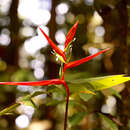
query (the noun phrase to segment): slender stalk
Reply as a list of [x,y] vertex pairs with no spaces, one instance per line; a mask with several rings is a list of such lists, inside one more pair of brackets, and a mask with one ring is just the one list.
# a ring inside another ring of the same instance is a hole
[[67,128],[67,124],[68,112],[68,106],[69,100],[69,96],[67,96],[66,101],[66,106],[65,113],[64,126],[64,130],[68,129]]
[[64,85],[66,89],[67,94],[66,101],[65,115],[64,122],[64,130],[67,130],[67,122],[68,116],[68,112],[69,98],[69,89],[65,81],[64,84]]

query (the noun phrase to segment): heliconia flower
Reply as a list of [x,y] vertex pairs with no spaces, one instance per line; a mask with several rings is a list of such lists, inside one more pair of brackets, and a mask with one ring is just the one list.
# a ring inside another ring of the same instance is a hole
[[77,20],[76,22],[73,26],[69,31],[66,37],[65,44],[65,49],[67,46],[71,41],[74,37],[77,27],[79,22]]
[[50,80],[37,81],[25,82],[0,82],[0,85],[21,85],[34,86],[42,86],[51,85],[55,85],[64,84],[64,81],[59,79],[52,79]]
[[64,53],[61,49],[57,47],[55,43],[49,38],[43,30],[39,27],[40,30],[47,40],[48,42],[55,51],[57,53],[61,56],[62,56],[65,61],[66,61],[66,58]]
[[65,68],[63,69],[71,68],[75,67],[88,61],[101,54],[109,50],[109,48],[106,49],[94,54],[87,57],[83,58],[82,59],[71,62],[70,62],[67,64],[65,64]]

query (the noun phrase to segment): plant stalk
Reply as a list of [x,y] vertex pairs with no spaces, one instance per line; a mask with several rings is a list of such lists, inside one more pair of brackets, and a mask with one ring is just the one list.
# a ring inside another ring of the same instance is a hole
[[67,130],[67,122],[68,116],[68,112],[69,98],[69,89],[66,83],[64,81],[64,85],[66,89],[67,94],[66,101],[65,115],[64,122],[64,130]]

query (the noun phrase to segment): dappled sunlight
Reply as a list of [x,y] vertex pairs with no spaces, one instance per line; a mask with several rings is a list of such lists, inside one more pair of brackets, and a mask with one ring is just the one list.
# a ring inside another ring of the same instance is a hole
[[18,116],[15,121],[17,127],[22,128],[27,128],[29,126],[30,122],[28,116],[27,116],[23,114],[23,115]]
[[43,79],[44,75],[44,70],[42,68],[38,68],[34,70],[34,75],[36,79]]
[[101,108],[102,113],[111,114],[115,114],[115,110],[116,102],[117,102],[115,97],[113,96],[108,96],[108,98],[106,100],[106,104],[104,104]]
[[33,24],[38,25],[42,24],[46,25],[49,22],[51,15],[49,10],[51,9],[51,2],[52,1],[48,0],[48,2],[37,0],[20,0],[19,6],[18,9],[18,13],[20,18],[23,19],[29,19]]
[[69,5],[66,3],[62,3],[58,5],[57,5],[56,9],[56,13],[59,15],[62,15],[67,13],[69,9]]
[[6,15],[8,13],[10,6],[10,4],[12,0],[0,0],[0,12],[1,12]]
[[65,38],[66,38],[63,30],[58,30],[55,35],[55,37],[56,41],[60,44],[64,44],[65,42]]
[[20,30],[20,35],[24,37],[30,37],[34,35],[34,29],[28,26],[24,26],[26,27],[22,27]]
[[65,22],[65,16],[63,15],[56,15],[56,23],[60,25],[64,24]]
[[9,35],[5,34],[0,34],[0,44],[4,46],[8,46],[10,43],[10,39]]
[[103,35],[104,37],[105,31],[105,30],[103,26],[98,26],[95,28],[95,32],[96,36],[102,37]]
[[34,36],[36,37],[33,37],[25,41],[24,44],[25,49],[29,54],[33,55],[42,48],[46,46],[47,46],[47,41],[38,36]]

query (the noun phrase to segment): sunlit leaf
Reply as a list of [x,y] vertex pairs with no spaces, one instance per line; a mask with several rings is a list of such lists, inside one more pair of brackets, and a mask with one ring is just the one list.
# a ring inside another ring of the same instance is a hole
[[97,77],[95,78],[81,79],[74,80],[68,81],[69,83],[74,84],[86,84],[86,86],[89,85],[96,90],[101,90],[115,86],[128,81],[130,80],[130,77],[124,77],[124,75],[113,75],[111,76]]
[[130,80],[130,77],[124,77],[124,75],[115,75],[113,76],[107,76],[95,78],[89,79],[88,82],[89,83],[93,86],[94,86],[95,90],[100,90],[112,87],[112,86],[116,86],[117,85],[125,82]]
[[99,116],[110,126],[112,130],[118,130],[118,128],[116,124],[106,116],[100,113],[99,112]]

